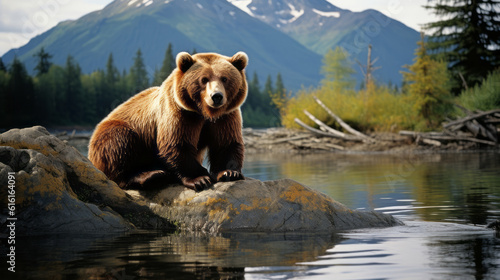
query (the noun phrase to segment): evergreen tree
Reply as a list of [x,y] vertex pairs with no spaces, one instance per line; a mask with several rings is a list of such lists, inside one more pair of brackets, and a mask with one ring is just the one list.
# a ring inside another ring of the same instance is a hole
[[37,106],[37,124],[48,125],[61,124],[61,121],[65,119],[67,110],[65,106],[66,102],[64,79],[65,72],[63,68],[56,65],[52,65],[47,73],[41,75],[35,79],[35,98]]
[[53,56],[46,52],[45,51],[43,47],[34,55],[33,56],[37,58],[38,62],[34,69],[35,70],[37,74],[36,75],[37,77],[48,72],[50,67],[52,64],[49,59]]
[[0,59],[0,71],[2,71],[6,72],[7,70],[3,62],[1,56]]
[[252,80],[251,81],[249,84],[249,89],[252,88],[253,90],[254,91],[259,93],[260,95],[260,84],[258,76],[256,71],[254,71]]
[[28,75],[24,65],[15,57],[9,70],[9,79],[8,81],[5,99],[6,111],[6,122],[8,126],[24,126],[33,124],[34,113],[34,87],[32,78]]
[[321,71],[325,77],[322,82],[324,86],[331,88],[334,92],[340,92],[347,89],[354,89],[356,82],[352,75],[356,73],[352,66],[352,63],[349,59],[346,52],[340,47],[338,47],[334,50],[330,49],[326,54],[323,59],[323,65]]
[[244,104],[243,103],[243,108],[253,107],[259,104],[261,104],[261,95],[260,88],[258,84],[258,79],[256,74],[254,71],[254,75],[252,80],[248,80],[248,90],[247,97]]
[[481,82],[491,71],[500,66],[500,1],[496,0],[434,0],[434,5],[429,5],[425,8],[432,10],[435,15],[439,16],[442,20],[427,24],[424,28],[432,32],[428,49],[439,56],[449,63],[449,68],[452,72],[454,81],[454,91],[458,92],[465,87],[472,87]]
[[274,89],[272,85],[272,80],[271,75],[268,75],[266,82],[264,86],[263,95],[271,95],[274,91]]
[[7,70],[0,56],[0,98],[3,102],[0,103],[0,127],[3,125],[6,119],[6,94],[8,82],[9,78],[8,77]]
[[284,86],[284,84],[282,80],[282,77],[280,73],[278,73],[277,76],[275,86],[275,92],[277,95],[281,95],[286,94],[286,90]]
[[106,70],[105,74],[106,78],[106,82],[111,86],[115,84],[118,81],[119,77],[119,72],[115,65],[114,66],[114,61],[112,53],[110,53],[106,64]]
[[410,72],[403,72],[404,80],[406,84],[408,96],[413,104],[413,108],[418,116],[422,118],[422,124],[417,125],[416,129],[424,130],[438,127],[446,115],[451,110],[449,79],[446,63],[433,60],[427,52],[425,43],[422,33],[422,39],[418,44],[419,46],[416,51],[416,56],[414,64],[410,66],[406,66]]
[[[0,100],[2,100],[2,102],[0,102],[0,127],[4,126],[5,121],[6,121],[7,114],[6,109],[7,111],[7,104],[6,100],[7,90],[9,78],[8,72],[4,70],[0,70]],[[3,65],[2,64],[0,64],[1,67]],[[1,63],[1,59],[0,58],[0,63]]]
[[69,123],[75,123],[81,124],[84,119],[84,115],[85,99],[82,86],[81,79],[81,68],[72,56],[68,56],[66,62],[64,76],[65,95],[66,99],[65,105],[66,119]]
[[149,87],[149,83],[148,74],[146,70],[146,67],[143,60],[142,53],[139,48],[134,59],[134,63],[130,70],[129,76],[130,88],[133,94],[141,91]]
[[172,46],[170,42],[166,51],[162,66],[160,70],[155,72],[154,78],[153,85],[158,86],[160,86],[163,82],[170,74],[175,68],[176,67],[175,63],[175,59],[173,55]]
[[104,85],[105,89],[102,91],[96,91],[97,113],[96,111],[98,117],[103,117],[113,109],[118,104],[122,101],[121,95],[126,93],[126,87],[121,87],[121,77],[119,71],[115,65],[112,53],[110,53],[106,65],[105,77],[105,81]]

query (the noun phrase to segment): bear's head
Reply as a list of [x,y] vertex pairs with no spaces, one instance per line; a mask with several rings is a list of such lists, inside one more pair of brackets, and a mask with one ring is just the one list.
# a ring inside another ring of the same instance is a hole
[[244,70],[248,62],[248,56],[243,52],[238,52],[233,57],[228,57],[213,53],[200,53],[192,56],[186,52],[182,52],[177,55],[176,60],[177,67],[175,74],[175,88],[174,97],[177,104],[183,109],[196,112],[202,115],[207,119],[214,120],[225,114],[238,109],[242,105],[246,98],[247,94],[247,84]]

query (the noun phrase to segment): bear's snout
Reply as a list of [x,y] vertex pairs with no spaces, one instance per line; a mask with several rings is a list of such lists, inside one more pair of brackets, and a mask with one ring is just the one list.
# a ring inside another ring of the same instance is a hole
[[219,106],[222,105],[223,98],[223,94],[220,92],[216,92],[214,93],[213,93],[211,97],[213,102],[214,107],[215,106]]
[[223,106],[226,102],[227,101],[225,95],[226,94],[224,86],[220,80],[218,80],[214,79],[214,80],[207,83],[206,86],[206,90],[205,101],[207,105],[213,108],[219,108]]

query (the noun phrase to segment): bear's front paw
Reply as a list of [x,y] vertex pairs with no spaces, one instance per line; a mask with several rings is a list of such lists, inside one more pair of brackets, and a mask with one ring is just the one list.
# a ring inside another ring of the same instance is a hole
[[244,180],[244,177],[242,173],[238,171],[232,170],[226,170],[219,172],[217,175],[217,182],[223,182],[240,180]]
[[203,190],[211,186],[212,182],[210,176],[200,176],[196,178],[182,178],[182,183],[184,186],[194,190],[198,192]]

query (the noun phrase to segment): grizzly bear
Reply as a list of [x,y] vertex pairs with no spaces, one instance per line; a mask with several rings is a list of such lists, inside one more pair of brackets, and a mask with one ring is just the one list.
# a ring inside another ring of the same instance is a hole
[[[200,191],[219,181],[230,181],[244,179],[241,172],[244,155],[244,147],[242,133],[242,120],[240,108],[247,96],[247,84],[244,70],[248,62],[248,57],[243,51],[229,57],[213,53],[202,53],[191,55],[182,51],[176,58],[176,68],[160,87],[152,87],[139,93],[120,105],[98,124],[89,142],[89,160],[122,188],[142,188],[154,182],[171,183],[178,182],[189,188]],[[210,173],[202,164],[207,150]]]

